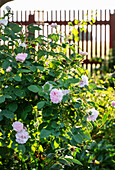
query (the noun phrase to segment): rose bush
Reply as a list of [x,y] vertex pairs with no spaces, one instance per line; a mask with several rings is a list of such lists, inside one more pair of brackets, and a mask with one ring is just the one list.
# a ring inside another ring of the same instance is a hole
[[[83,58],[84,54],[78,54],[75,49],[74,44],[69,44],[69,42],[62,43],[58,43],[61,35],[52,33],[47,37],[40,35],[36,38],[34,37],[33,33],[40,30],[40,27],[32,24],[28,26],[28,32],[23,34],[22,27],[14,23],[9,23],[0,26],[0,32],[1,43],[0,50],[0,127],[0,156],[1,160],[0,164],[2,169],[44,169],[42,170],[57,169],[59,170],[64,169],[92,169],[92,167],[99,168],[106,168],[106,163],[104,163],[103,152],[102,153],[102,158],[99,158],[98,149],[102,146],[104,147],[105,140],[101,142],[102,138],[98,139],[100,132],[106,126],[110,128],[106,121],[109,115],[106,109],[110,108],[111,112],[115,108],[110,105],[113,99],[108,102],[108,107],[106,105],[105,114],[102,108],[104,103],[100,103],[102,99],[98,98],[104,89],[103,85],[102,88],[92,80],[88,80],[88,71],[83,69],[80,62]],[[107,151],[112,156],[108,157],[109,161],[107,165],[112,167],[111,163],[113,158],[112,152],[113,152],[112,144]],[[66,48],[71,48],[71,54],[68,58]],[[5,19],[11,13],[9,13],[5,15]],[[103,127],[99,127],[102,122]]]

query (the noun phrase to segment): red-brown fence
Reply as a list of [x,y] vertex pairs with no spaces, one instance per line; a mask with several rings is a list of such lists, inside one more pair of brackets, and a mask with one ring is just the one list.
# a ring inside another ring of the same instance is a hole
[[[64,35],[68,35],[71,30],[71,28],[68,24],[68,22],[74,22],[75,19],[80,21],[84,20],[86,21],[87,20],[91,21],[93,16],[95,23],[92,25],[88,24],[86,27],[87,32],[85,33],[84,31],[79,35],[80,37],[79,41],[75,43],[80,47],[82,51],[86,51],[88,52],[88,56],[86,56],[84,63],[84,67],[92,72],[94,68],[98,67],[101,64],[100,59],[108,59],[108,55],[110,48],[111,48],[115,47],[114,40],[115,42],[115,10],[97,10],[93,11],[89,10],[82,11],[84,10],[77,10],[69,11],[71,10],[67,11],[33,11],[35,12],[27,11],[13,11],[13,15],[10,19],[9,21],[15,22],[23,25],[25,30],[26,30],[26,26],[32,23],[39,25],[42,29],[43,30],[39,31],[38,35],[34,35],[37,36],[41,34],[46,36],[51,33],[55,31],[52,27],[51,29],[51,23],[57,23],[59,32],[61,32],[63,36]],[[80,29],[80,25],[75,25],[75,28]],[[77,46],[76,48],[77,52],[79,52],[79,48]],[[64,39],[60,39],[61,42]]]

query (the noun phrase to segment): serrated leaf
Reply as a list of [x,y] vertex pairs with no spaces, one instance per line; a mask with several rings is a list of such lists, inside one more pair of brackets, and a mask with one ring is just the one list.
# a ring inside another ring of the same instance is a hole
[[83,140],[81,135],[79,134],[77,134],[73,136],[73,138],[76,142],[81,143],[82,143]]
[[47,91],[45,92],[49,91],[50,87],[50,85],[49,84],[45,84],[44,87],[44,91]]
[[40,133],[40,138],[44,138],[48,137],[51,133],[51,131],[44,129],[42,129]]
[[25,97],[25,91],[17,88],[17,90],[16,88],[14,92],[16,96],[21,97]]
[[19,81],[21,81],[21,77],[18,75],[17,74],[14,78],[14,80]]
[[18,24],[14,23],[9,23],[9,27],[11,28],[13,32],[17,33],[21,31],[22,30],[22,26],[21,28]]
[[42,101],[37,104],[37,108],[40,109],[44,107],[45,103],[45,101]]
[[3,110],[2,113],[6,118],[14,119],[15,118],[14,113],[8,110]]
[[36,85],[32,85],[28,86],[28,89],[33,92],[36,93],[40,90],[39,89]]
[[90,136],[89,132],[84,132],[79,134],[83,135],[81,136],[89,140],[91,140],[91,136]]
[[0,96],[0,103],[3,103],[5,101],[5,97],[4,96]]

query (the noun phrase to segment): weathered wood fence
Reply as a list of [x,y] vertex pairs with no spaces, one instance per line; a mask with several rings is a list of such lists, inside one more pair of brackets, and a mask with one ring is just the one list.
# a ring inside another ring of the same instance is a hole
[[[32,23],[39,25],[42,29],[43,30],[39,31],[38,35],[35,34],[35,36],[41,35],[47,35],[54,32],[54,29],[49,26],[53,23],[57,23],[58,27],[58,29],[62,34],[63,35],[68,35],[71,30],[71,28],[68,24],[68,22],[72,22],[74,24],[75,19],[78,20],[83,21],[81,20],[87,21],[87,20],[91,21],[93,17],[94,21],[96,22],[92,25],[89,24],[85,26],[87,31],[86,34],[83,30],[82,34],[80,31],[79,37],[80,35],[79,41],[75,44],[81,47],[82,51],[86,51],[88,52],[88,56],[86,56],[84,63],[84,67],[92,72],[94,68],[95,68],[102,64],[101,61],[104,59],[108,59],[108,55],[111,48],[115,48],[115,10],[97,10],[93,11],[89,10],[82,11],[84,10],[77,10],[69,11],[71,10],[67,11],[32,11],[34,12],[28,11],[13,11],[13,16],[9,20],[10,22],[14,22],[23,25],[25,30],[27,29],[27,25],[31,24]],[[80,25],[75,25],[75,28],[80,29]],[[77,52],[79,52],[79,48],[77,47],[76,47]],[[61,42],[64,39],[60,39]]]

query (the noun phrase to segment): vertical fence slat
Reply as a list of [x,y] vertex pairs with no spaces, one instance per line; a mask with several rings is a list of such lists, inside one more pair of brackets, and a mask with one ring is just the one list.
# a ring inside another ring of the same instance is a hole
[[[79,9],[78,12],[78,20],[80,20],[79,15]],[[80,29],[78,24],[78,32],[80,33]],[[79,43],[80,44],[78,40],[78,47],[79,47]],[[79,52],[79,48],[78,49],[78,54]],[[80,36],[80,34],[78,35]]]
[[[88,42],[89,38],[87,37],[89,37],[89,33],[88,30],[89,32],[88,28],[88,24],[86,27],[86,52],[88,52]],[[88,69],[88,64],[86,62],[86,69]],[[88,19],[88,9],[87,11],[87,21]],[[88,60],[88,55],[86,55],[86,60]]]
[[[92,34],[92,24],[91,27],[91,38],[90,36],[91,40],[91,61],[93,57],[92,54],[93,47]],[[91,62],[91,74],[93,70],[93,64]],[[92,16],[92,13],[91,14]]]
[[[107,44],[106,40],[107,42],[106,37],[106,24],[105,26],[105,36],[104,49],[104,57],[106,60],[106,54],[107,56],[106,51],[106,47],[107,46],[106,42]],[[105,9],[105,22],[106,20],[106,13],[107,11]]]
[[[84,51],[84,31],[82,31],[82,51]],[[84,20],[84,11],[82,9],[82,20]]]

